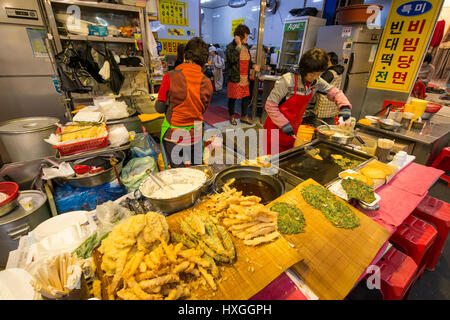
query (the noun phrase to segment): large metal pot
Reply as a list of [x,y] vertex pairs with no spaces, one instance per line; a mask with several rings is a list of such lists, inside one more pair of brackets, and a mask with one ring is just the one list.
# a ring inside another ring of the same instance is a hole
[[[217,174],[215,181],[215,186],[217,191],[221,191],[223,186],[231,179],[240,180],[245,181],[256,180],[260,181],[263,185],[268,186],[272,189],[272,196],[266,199],[262,199],[261,203],[265,204],[269,203],[277,198],[282,195],[285,191],[285,187],[284,183],[281,179],[276,173],[272,171],[267,169],[254,166],[233,166],[223,170]],[[240,190],[237,187],[238,191],[242,191],[244,195],[251,195],[251,190]],[[233,184],[230,186],[233,187]]]
[[[177,197],[165,199],[154,198],[147,196],[145,196],[145,192],[143,192],[143,186],[147,183],[154,183],[152,178],[148,176],[141,184],[138,190],[135,191],[134,195],[137,200],[141,197],[144,197],[150,200],[151,205],[158,211],[162,212],[166,215],[170,215],[172,213],[183,210],[190,207],[195,204],[201,195],[207,181],[198,187],[191,191],[183,195]],[[169,171],[184,170],[190,168],[174,168],[176,169],[171,169],[161,172],[154,174],[157,176],[162,173],[165,173]]]
[[[113,167],[112,166],[107,169],[99,173],[91,175],[84,177],[67,177],[55,178],[55,181],[59,183],[67,183],[75,187],[93,187],[101,185],[116,179],[116,175]],[[122,151],[115,151],[117,152],[104,154],[89,158],[84,161],[78,161],[77,163],[71,162],[70,164],[72,167],[76,164],[84,164],[89,165],[89,161],[93,161],[92,158],[105,158],[105,161],[108,161],[108,157],[113,157],[119,160],[119,163],[116,165],[117,173],[120,174],[122,170],[123,164],[125,157],[125,153]]]
[[43,140],[48,138],[50,134],[55,133],[59,119],[52,117],[29,117],[25,118],[18,118],[0,123],[0,141],[1,145],[0,149],[3,162],[18,162],[44,158],[55,154],[55,151],[52,146]]
[[51,211],[48,205],[47,197],[43,192],[35,190],[29,190],[25,191],[20,191],[18,201],[26,197],[32,197],[33,209],[29,211],[25,211],[21,205],[17,206],[15,210],[4,216],[0,217],[0,269],[5,267],[9,256],[9,252],[17,249],[20,237],[27,235],[31,231],[44,221],[52,217]]

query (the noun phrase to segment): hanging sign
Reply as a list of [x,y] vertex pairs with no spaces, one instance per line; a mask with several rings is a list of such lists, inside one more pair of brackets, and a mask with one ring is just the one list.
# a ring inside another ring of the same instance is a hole
[[188,11],[188,4],[187,2],[171,0],[159,0],[160,19],[160,23],[164,25],[185,26],[189,26]]
[[167,28],[167,31],[168,35],[173,36],[184,36],[185,34],[185,33],[184,29],[178,28]]
[[410,92],[414,83],[416,74],[421,64],[423,56],[426,50],[429,39],[432,35],[433,28],[441,7],[443,0],[423,1],[393,0],[374,62],[368,85],[369,88],[403,92]]
[[188,40],[183,40],[165,39],[159,39],[159,42],[161,42],[161,48],[160,55],[177,55],[177,51],[178,45],[183,44],[187,45]]
[[244,24],[245,22],[245,18],[241,18],[243,19],[236,19],[232,20],[231,32],[231,36],[234,37],[234,32],[236,28],[239,24]]

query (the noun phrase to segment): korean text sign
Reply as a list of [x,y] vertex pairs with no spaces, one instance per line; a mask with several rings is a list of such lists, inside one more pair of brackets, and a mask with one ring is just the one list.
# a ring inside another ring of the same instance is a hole
[[182,44],[186,45],[188,41],[189,40],[182,40],[164,39],[160,39],[157,41],[160,41],[162,46],[162,49],[160,53],[162,55],[177,55],[177,49],[180,44]]
[[188,11],[188,4],[187,2],[171,0],[159,0],[160,19],[160,23],[164,25],[189,26]]
[[393,0],[389,14],[378,49],[368,84],[368,88],[380,89],[393,91],[406,92],[410,92],[415,80],[415,76],[421,64],[423,54],[427,48],[428,41],[432,34],[433,28],[443,0],[423,1]]

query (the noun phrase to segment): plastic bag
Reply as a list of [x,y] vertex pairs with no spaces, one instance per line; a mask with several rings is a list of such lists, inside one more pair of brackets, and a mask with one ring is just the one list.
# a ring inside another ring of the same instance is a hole
[[120,146],[126,144],[129,140],[130,134],[126,128],[123,124],[118,124],[120,125],[115,125],[111,126],[108,128],[109,132],[109,135],[108,139],[110,144],[110,147],[115,147]]
[[127,193],[126,188],[118,184],[117,180],[95,187],[81,187],[79,188],[71,186],[68,184],[55,184],[54,198],[58,213],[64,213],[64,212],[81,210],[92,211],[99,205],[107,201],[111,200],[113,201],[121,197]]
[[151,157],[147,156],[148,157],[133,158],[126,164],[122,170],[121,177],[122,182],[129,192],[133,192],[138,189],[143,180],[148,177],[146,170],[149,169],[153,172],[158,172],[156,160]]
[[152,137],[148,134],[142,133],[137,133],[131,144],[130,146],[132,158],[139,157],[146,157],[150,156],[156,161],[157,161],[160,150],[157,144]]

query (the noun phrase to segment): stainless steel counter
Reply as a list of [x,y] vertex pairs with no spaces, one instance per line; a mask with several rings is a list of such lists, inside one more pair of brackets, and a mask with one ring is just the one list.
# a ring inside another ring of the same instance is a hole
[[364,132],[371,132],[378,133],[378,135],[393,139],[399,139],[412,142],[414,146],[412,154],[416,156],[416,162],[429,165],[436,157],[442,148],[449,145],[450,139],[450,118],[438,115],[434,115],[430,120],[426,120],[424,127],[420,130],[408,130],[401,128],[399,130],[395,131],[384,130],[377,126],[368,126],[360,124],[357,124],[357,128]]

